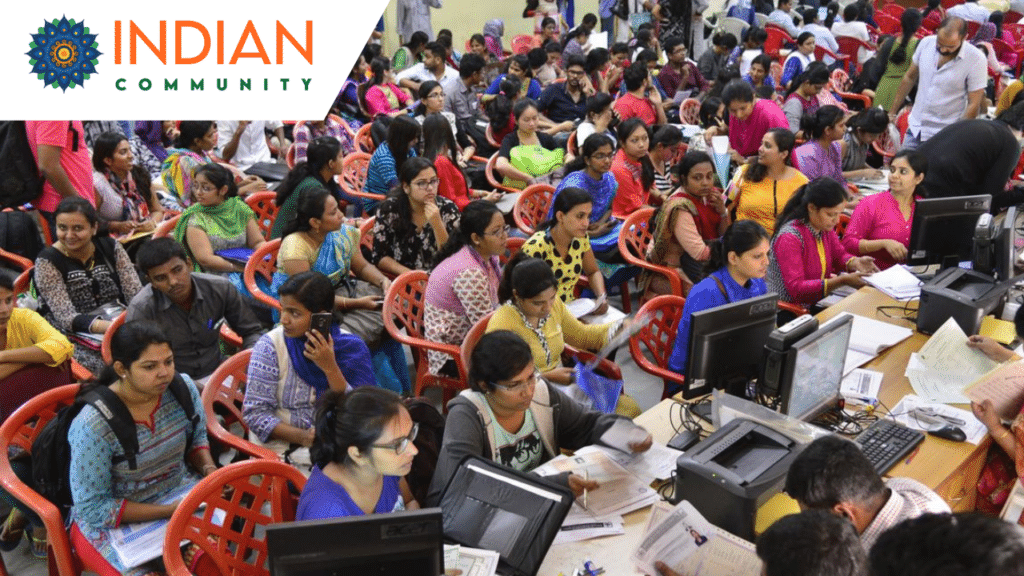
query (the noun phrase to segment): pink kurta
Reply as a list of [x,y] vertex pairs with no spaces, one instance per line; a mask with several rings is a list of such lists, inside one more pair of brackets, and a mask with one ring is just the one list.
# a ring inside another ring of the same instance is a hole
[[[863,240],[893,239],[908,247],[910,238],[914,209],[916,202],[911,204],[910,218],[904,219],[896,200],[890,192],[876,194],[862,199],[857,206],[845,231],[842,242],[846,250],[853,254],[860,254],[859,242]],[[865,254],[873,257],[879,269],[884,270],[897,263],[885,249]]]
[[756,155],[764,134],[772,128],[789,128],[789,124],[785,114],[779,106],[770,100],[760,99],[755,102],[753,111],[747,119],[740,121],[732,116],[729,121],[729,142],[731,147],[744,157],[748,157]]

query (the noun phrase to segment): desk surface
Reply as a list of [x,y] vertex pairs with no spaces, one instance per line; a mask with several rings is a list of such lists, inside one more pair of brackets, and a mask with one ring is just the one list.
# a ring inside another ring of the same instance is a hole
[[[978,446],[926,436],[925,440],[909,458],[889,471],[888,476],[914,478],[928,486],[945,499],[955,511],[974,510],[975,486],[990,442],[988,438]],[[624,515],[624,535],[552,546],[538,574],[556,576],[561,572],[568,576],[588,559],[605,568],[607,574],[637,574],[628,559],[642,537],[649,514],[649,508]],[[904,396],[914,392],[908,380],[903,374],[910,356],[924,345],[928,337],[915,332],[910,338],[887,350],[864,367],[884,372],[879,400],[891,409]],[[889,316],[878,308],[882,306],[904,306],[875,289],[870,287],[862,289],[819,314],[818,319],[824,321],[844,311],[914,329],[915,323],[899,317],[901,312],[892,308],[885,309]],[[668,398],[637,417],[635,421],[650,431],[655,441],[667,444],[680,420],[682,403]],[[764,505],[758,515],[757,529],[759,533],[781,516],[798,511],[795,501],[780,493]],[[917,306],[916,300],[906,306],[912,316]]]

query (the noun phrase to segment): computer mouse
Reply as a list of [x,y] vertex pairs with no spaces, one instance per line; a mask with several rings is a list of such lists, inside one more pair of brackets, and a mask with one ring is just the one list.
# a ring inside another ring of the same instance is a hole
[[964,442],[966,439],[966,435],[961,428],[950,425],[933,430],[928,431],[928,434],[941,438],[957,442]]

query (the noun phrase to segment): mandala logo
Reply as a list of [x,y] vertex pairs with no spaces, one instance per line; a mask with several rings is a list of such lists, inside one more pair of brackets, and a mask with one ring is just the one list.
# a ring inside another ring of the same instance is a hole
[[84,23],[62,17],[59,21],[55,19],[38,28],[38,34],[31,34],[30,50],[27,54],[33,67],[32,72],[48,86],[59,87],[65,92],[68,87],[84,86],[84,82],[96,71],[95,67],[101,54],[97,49],[96,34],[90,34]]

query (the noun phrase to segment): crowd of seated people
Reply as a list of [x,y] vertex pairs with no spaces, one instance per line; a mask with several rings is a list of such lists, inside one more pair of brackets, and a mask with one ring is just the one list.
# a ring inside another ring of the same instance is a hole
[[[574,29],[560,13],[538,13],[536,35],[510,54],[501,20],[466,34],[413,32],[390,54],[371,41],[350,68],[328,115],[293,126],[279,121],[27,122],[27,136],[46,182],[37,206],[53,237],[35,259],[32,287],[39,313],[15,307],[14,280],[0,273],[0,380],[17,392],[0,409],[4,418],[28,395],[69,382],[76,365],[98,376],[151,431],[139,448],[160,465],[128,471],[107,462],[112,443],[94,410],[84,409],[72,427],[72,476],[77,479],[71,536],[83,552],[130,575],[158,572],[161,566],[123,567],[107,542],[110,527],[170,516],[164,497],[187,488],[217,467],[202,431],[165,442],[187,413],[163,385],[181,380],[198,407],[199,390],[234,349],[251,349],[242,414],[249,441],[266,447],[310,477],[298,505],[303,519],[387,512],[432,504],[463,456],[474,453],[528,471],[561,452],[593,443],[611,424],[642,412],[629,381],[608,415],[578,403],[577,366],[563,353],[574,347],[596,353],[634,321],[584,322],[567,306],[582,294],[596,299],[595,315],[606,313],[623,277],[634,277],[643,301],[663,293],[686,297],[667,368],[685,374],[692,313],[771,292],[808,309],[840,287],[861,287],[867,275],[907,262],[915,204],[941,188],[928,182],[952,166],[982,164],[946,130],[994,141],[1001,156],[985,182],[1007,207],[1023,199],[1008,159],[1020,160],[1024,83],[1003,73],[1019,63],[997,48],[1016,31],[1000,12],[968,36],[965,13],[941,18],[942,7],[903,10],[898,29],[878,34],[867,0],[825,10],[796,13],[790,0],[738,2],[729,13],[753,24],[756,11],[769,19],[738,36],[721,30],[705,40],[699,13],[678,14],[677,2],[633,3],[654,18],[611,30],[606,48],[590,46],[596,26],[610,16],[589,15]],[[816,455],[811,446],[801,458],[830,472],[791,470],[787,491],[809,511],[772,529],[781,534],[815,529],[850,554],[850,524],[865,549],[850,559],[851,576],[875,567],[873,543],[888,544],[879,509],[904,518],[945,511],[931,493],[905,481],[872,478],[842,444]],[[404,478],[416,454],[417,425],[401,400],[414,389],[404,347],[388,333],[381,305],[395,279],[412,270],[429,273],[422,299],[423,338],[459,347],[478,323],[487,322],[467,364],[437,351],[423,354],[430,377],[466,380],[451,406],[429,499],[418,503]],[[635,257],[667,268],[680,282],[629,265],[619,249],[624,220],[644,209],[651,240]],[[31,508],[5,495],[16,507],[0,533],[0,550],[16,545],[28,530],[34,551],[46,555],[45,532]],[[514,217],[500,207],[511,189],[550,197],[530,234],[513,231]],[[257,287],[280,308],[268,309],[243,277],[249,254],[278,241],[272,278],[256,278]],[[992,451],[1020,460],[1020,422],[1007,428],[981,403],[975,409],[998,440]],[[984,51],[993,86],[981,88],[971,70],[977,52]],[[270,188],[276,210],[269,216],[247,199]],[[864,195],[855,184],[887,175],[888,190]],[[294,167],[277,183],[256,168],[285,162]],[[800,474],[832,479],[839,487],[823,496]],[[559,480],[578,493],[597,484],[572,475]],[[844,36],[865,42],[849,59],[840,54]],[[963,81],[936,83],[936,72],[963,74]],[[771,553],[758,546],[768,573],[776,573]],[[998,120],[975,120],[997,103]],[[766,46],[784,29],[783,50]],[[365,178],[345,170],[349,162],[365,169]]]

